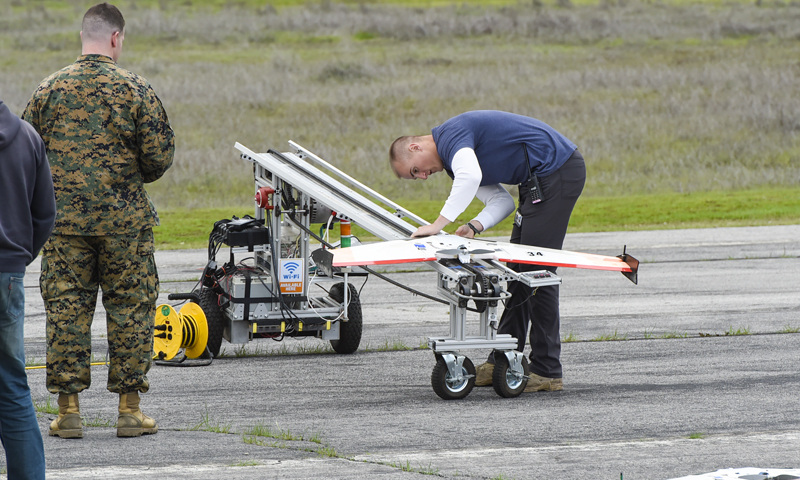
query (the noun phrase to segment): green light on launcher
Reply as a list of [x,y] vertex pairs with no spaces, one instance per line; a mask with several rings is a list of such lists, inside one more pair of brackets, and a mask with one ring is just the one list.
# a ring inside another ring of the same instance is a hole
[[352,239],[351,230],[351,221],[343,219],[340,222],[340,245],[343,249],[351,246],[351,237]]

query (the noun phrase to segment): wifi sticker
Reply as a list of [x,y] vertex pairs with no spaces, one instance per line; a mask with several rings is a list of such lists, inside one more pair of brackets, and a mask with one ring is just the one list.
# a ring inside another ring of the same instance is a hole
[[281,259],[280,264],[280,288],[282,293],[302,293],[303,291],[304,265],[300,259]]

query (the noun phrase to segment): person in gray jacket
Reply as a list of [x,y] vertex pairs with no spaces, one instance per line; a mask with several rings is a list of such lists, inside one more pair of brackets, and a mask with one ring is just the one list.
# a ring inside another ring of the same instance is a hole
[[0,310],[0,436],[6,455],[8,479],[45,479],[45,462],[42,438],[32,401],[25,370],[24,343],[24,288],[23,281],[26,268],[38,254],[50,235],[54,224],[56,213],[55,195],[44,143],[33,127],[18,117],[0,100],[0,206]]

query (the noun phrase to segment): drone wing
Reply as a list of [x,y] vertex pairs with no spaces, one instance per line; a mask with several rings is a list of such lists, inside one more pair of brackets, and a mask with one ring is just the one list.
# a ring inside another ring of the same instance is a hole
[[436,261],[436,250],[423,239],[398,240],[367,244],[330,250],[333,255],[333,267],[412,263],[417,262]]
[[433,261],[446,257],[458,257],[458,253],[467,252],[474,257],[504,262],[530,264],[545,266],[620,271],[633,282],[637,284],[638,260],[624,252],[616,257],[529,246],[500,242],[471,239],[445,234],[440,234],[429,237],[390,241],[331,250],[333,257],[332,264],[336,267],[346,266],[392,264]]

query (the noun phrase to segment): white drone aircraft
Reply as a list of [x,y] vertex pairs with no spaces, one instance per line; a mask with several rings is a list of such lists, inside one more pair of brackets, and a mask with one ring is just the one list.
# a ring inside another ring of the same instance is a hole
[[625,253],[618,257],[606,256],[486,240],[472,239],[446,234],[439,234],[434,236],[376,243],[332,250],[334,267],[394,264],[435,261],[449,257],[457,258],[462,263],[468,263],[472,260],[486,260],[547,266],[616,271],[621,272],[633,282],[637,284],[638,261]]

